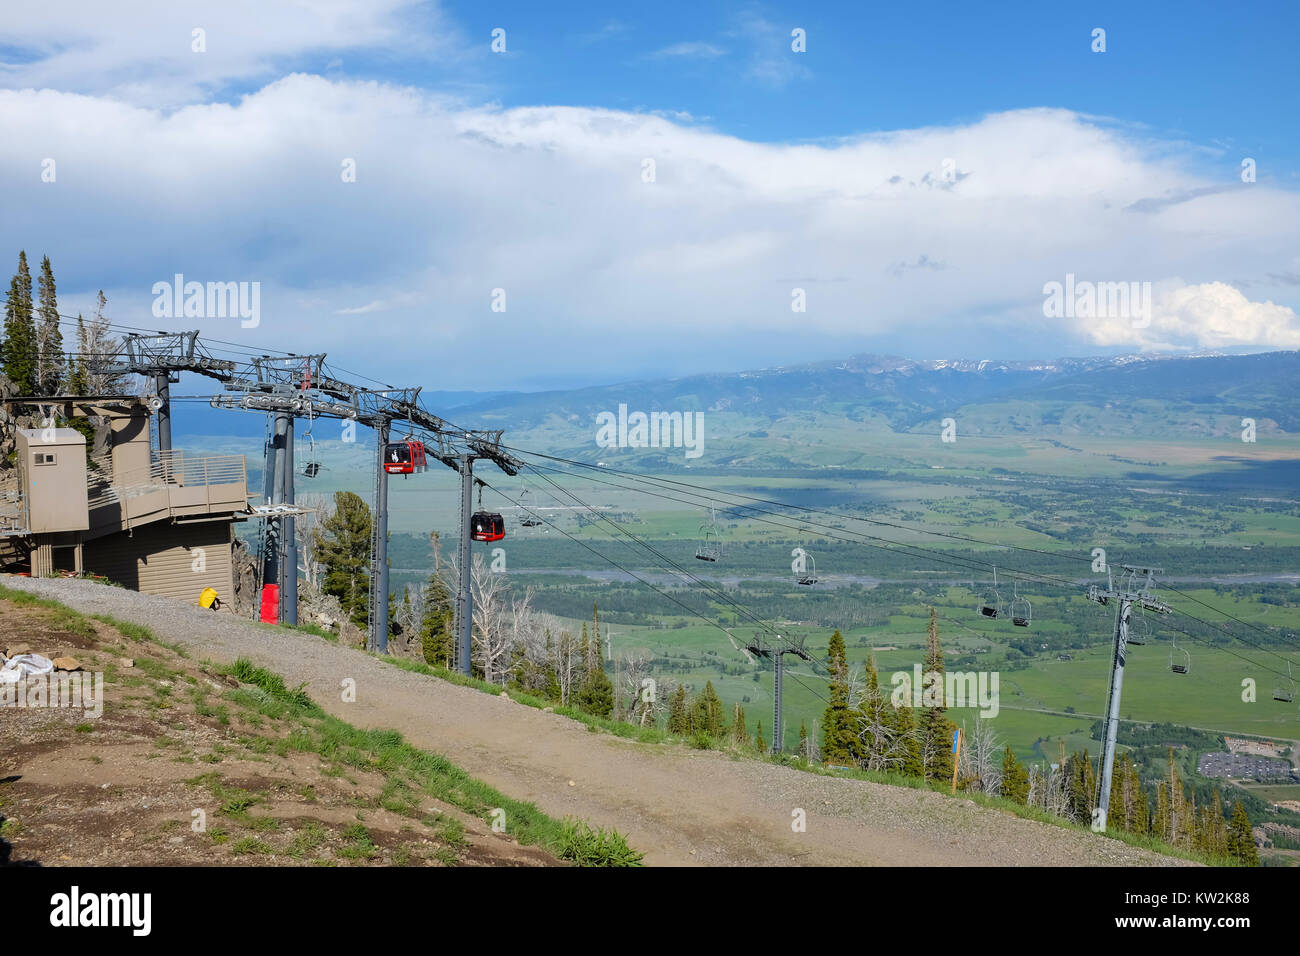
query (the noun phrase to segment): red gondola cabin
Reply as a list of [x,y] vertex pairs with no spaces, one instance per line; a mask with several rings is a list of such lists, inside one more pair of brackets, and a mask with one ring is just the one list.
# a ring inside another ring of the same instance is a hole
[[504,530],[504,520],[501,514],[482,512],[475,512],[471,517],[471,538],[476,541],[487,542],[493,542],[501,540],[505,537]]
[[422,473],[427,470],[426,453],[422,442],[409,440],[389,443],[385,446],[384,461],[384,470],[389,474],[403,474]]

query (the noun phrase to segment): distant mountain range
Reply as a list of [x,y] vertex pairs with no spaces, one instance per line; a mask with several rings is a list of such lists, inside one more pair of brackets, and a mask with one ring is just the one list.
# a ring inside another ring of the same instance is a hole
[[[815,445],[851,444],[853,434],[932,430],[945,416],[960,419],[963,435],[1210,437],[1237,433],[1242,418],[1254,418],[1261,435],[1300,432],[1300,351],[1249,354],[1139,355],[1035,361],[911,359],[872,355],[784,367],[540,392],[423,392],[428,408],[463,427],[506,428],[510,440],[526,447],[591,458],[598,417],[602,412],[700,411],[706,413],[713,459],[783,462],[800,459],[789,447],[773,460],[764,438],[784,436],[787,444],[819,434]],[[179,427],[189,435],[261,435],[265,425],[260,415],[233,413],[193,404],[177,413]],[[318,438],[337,437],[337,423],[318,423]]]

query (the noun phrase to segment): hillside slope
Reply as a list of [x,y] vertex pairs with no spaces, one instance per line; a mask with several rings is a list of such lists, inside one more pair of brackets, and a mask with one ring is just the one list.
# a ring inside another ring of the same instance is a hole
[[[867,865],[1177,865],[1181,863],[1110,839],[1030,821],[937,794],[827,776],[670,745],[649,746],[590,731],[575,721],[397,668],[375,658],[293,631],[272,631],[235,618],[87,581],[13,578],[5,585],[56,599],[76,609],[148,626],[162,640],[178,644],[194,656],[225,663],[242,656],[282,674],[289,687],[302,683],[323,708],[358,727],[397,729],[414,745],[441,753],[476,777],[516,799],[531,801],[552,817],[574,816],[622,831],[650,864],[772,865],[787,864]],[[799,808],[807,813],[807,832],[791,832],[792,813]],[[356,700],[346,703],[340,689],[348,679],[355,680]]]

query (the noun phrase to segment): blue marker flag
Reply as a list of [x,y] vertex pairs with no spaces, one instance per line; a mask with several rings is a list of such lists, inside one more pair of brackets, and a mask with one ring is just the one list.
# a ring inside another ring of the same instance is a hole
[[952,745],[952,751],[954,754],[957,753],[959,735],[961,730],[955,730],[953,734]]

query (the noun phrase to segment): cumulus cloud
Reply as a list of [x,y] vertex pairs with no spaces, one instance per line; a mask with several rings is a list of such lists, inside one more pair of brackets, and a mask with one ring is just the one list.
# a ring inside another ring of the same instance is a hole
[[1240,291],[1222,281],[1188,285],[1177,284],[1155,293],[1149,315],[1124,317],[1115,316],[1085,322],[1084,327],[1092,341],[1105,346],[1121,345],[1149,349],[1169,350],[1253,345],[1286,348],[1300,347],[1300,318],[1291,308],[1273,303],[1251,301]]
[[[1300,231],[1300,198],[1263,183],[1225,192],[1181,166],[1176,150],[1150,148],[1121,130],[1065,110],[1036,109],[994,114],[960,126],[904,130],[812,144],[757,143],[658,115],[589,108],[476,106],[410,88],[293,73],[231,103],[199,103],[170,111],[65,91],[0,90],[0,176],[7,185],[0,249],[51,254],[65,303],[104,287],[119,321],[148,314],[151,284],[180,272],[197,281],[260,280],[263,322],[253,331],[211,324],[210,334],[260,347],[345,353],[391,367],[390,379],[427,380],[432,362],[447,387],[511,385],[538,373],[612,380],[636,373],[770,363],[862,351],[1019,357],[1068,354],[1107,344],[1217,344],[1228,332],[1189,302],[1169,307],[1181,324],[1151,339],[1101,334],[1084,319],[1044,319],[1041,288],[1066,274],[1160,282],[1177,275],[1198,289],[1229,276],[1258,277],[1252,297],[1286,303],[1295,288],[1266,278],[1291,272]],[[1237,341],[1268,346],[1286,341],[1284,317],[1238,305]],[[1153,195],[1188,197],[1137,216],[1130,206]],[[792,285],[806,288],[807,312],[791,313]],[[57,160],[57,182],[40,181],[44,158]],[[474,355],[491,345],[490,381]],[[495,289],[505,290],[506,312],[491,311]],[[354,161],[356,182],[340,175]]]

